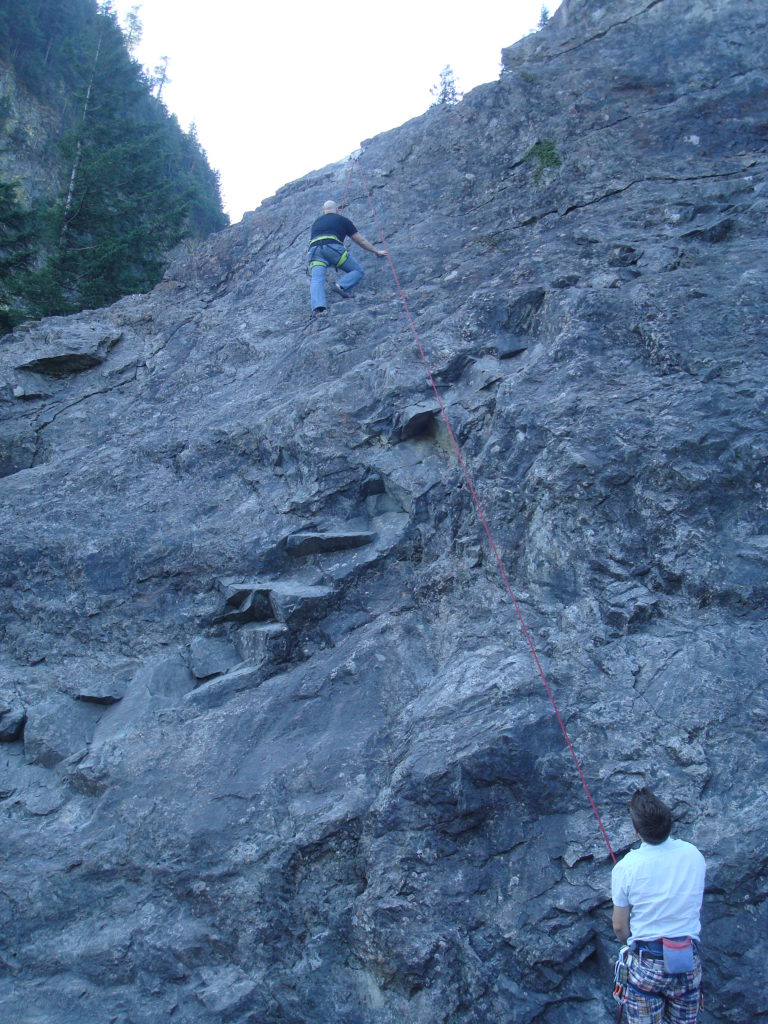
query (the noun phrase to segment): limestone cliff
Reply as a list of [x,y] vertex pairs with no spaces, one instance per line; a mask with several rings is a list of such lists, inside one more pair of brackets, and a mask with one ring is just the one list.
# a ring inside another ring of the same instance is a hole
[[19,329],[0,345],[2,648],[0,668],[0,1012],[23,1024],[271,1022],[569,1022],[615,1021],[611,991],[610,858],[476,514],[386,262],[362,255],[367,274],[353,300],[333,302],[325,327],[310,326],[304,262],[309,225],[325,199],[348,191],[348,213],[366,236],[377,237],[365,181],[439,391],[539,657],[617,856],[632,844],[626,801],[637,784],[650,784],[674,804],[677,834],[698,844],[709,864],[704,920],[707,1020],[750,1023],[768,1018],[761,978],[766,948],[765,766],[768,519],[766,465],[768,126],[768,10],[747,0],[615,0],[604,5],[566,0],[542,32],[505,52],[502,78],[364,145],[359,170],[342,161],[288,185],[256,212],[177,261],[154,291],[99,311]]

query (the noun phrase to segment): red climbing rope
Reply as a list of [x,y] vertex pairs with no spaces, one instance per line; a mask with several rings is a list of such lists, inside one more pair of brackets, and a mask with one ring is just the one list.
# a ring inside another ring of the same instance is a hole
[[[514,594],[473,483],[452,428],[446,409],[436,385],[390,253],[387,247],[387,259],[413,334],[426,370],[427,376],[440,408],[443,419],[455,450],[478,515],[482,523],[507,591],[516,612],[547,694],[574,762],[583,786],[613,862],[616,863],[616,858],[577,756],[556,703],[519,606]],[[376,225],[382,245],[385,245],[384,236],[359,160],[355,160]]]

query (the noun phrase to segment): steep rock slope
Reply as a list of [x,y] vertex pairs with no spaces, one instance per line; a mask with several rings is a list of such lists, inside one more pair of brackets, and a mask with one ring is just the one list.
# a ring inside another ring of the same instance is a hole
[[30,99],[23,91],[17,88],[13,71],[0,61],[0,175],[3,181],[22,181],[25,196],[35,200],[44,199],[63,187],[61,166],[55,150],[55,141],[63,129],[62,120],[53,109]]
[[3,635],[0,693],[2,860],[0,867],[0,1006],[7,1021],[362,1022],[610,1022],[609,857],[471,501],[386,263],[363,256],[368,274],[353,301],[333,303],[326,327],[309,326],[304,261],[308,227],[326,197],[348,194],[349,214],[368,237],[376,237],[370,194],[436,382],[545,672],[617,855],[632,844],[625,803],[637,784],[650,783],[674,803],[678,834],[697,842],[709,860],[704,942],[710,1020],[757,1021],[768,1015],[758,986],[766,935],[766,550],[767,92],[766,9],[746,1],[619,0],[603,6],[567,0],[544,31],[505,52],[501,80],[365,144],[358,167],[341,162],[287,186],[255,213],[177,262],[151,295],[125,299],[109,309],[20,329],[0,347]]

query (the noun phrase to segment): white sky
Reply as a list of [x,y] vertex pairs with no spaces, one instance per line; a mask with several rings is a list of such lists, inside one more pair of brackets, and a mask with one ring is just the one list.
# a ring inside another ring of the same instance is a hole
[[[284,184],[357,150],[360,142],[424,112],[432,100],[430,93],[446,63],[453,67],[457,87],[464,92],[499,77],[501,50],[537,27],[543,0],[475,0],[459,4],[451,0],[355,0],[337,5],[297,0],[202,0],[113,0],[120,21],[136,5],[145,31],[136,56],[151,73],[167,54],[169,80],[161,96],[186,131],[193,121],[211,165],[220,172],[224,205],[234,223]],[[545,5],[552,14],[561,0],[552,0]]]

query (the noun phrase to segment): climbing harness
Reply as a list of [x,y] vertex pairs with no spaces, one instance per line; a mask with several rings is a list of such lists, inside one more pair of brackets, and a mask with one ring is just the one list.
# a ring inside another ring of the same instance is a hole
[[[664,961],[665,974],[685,973],[694,970],[695,965],[693,955],[695,945],[689,937],[673,940],[665,938],[652,943],[635,944],[621,947],[614,968],[614,980],[613,997],[619,1005],[617,1024],[621,1024],[624,1006],[627,1001],[630,987],[634,989],[630,980],[630,958],[634,953],[642,959],[643,955]],[[685,960],[670,962],[674,969],[670,970],[666,952],[669,946],[677,950],[686,949],[690,956],[686,952]],[[704,1007],[703,993],[700,989],[698,1007],[700,1012]]]
[[[329,262],[314,255],[314,251],[325,242],[331,242],[341,246],[338,238],[334,236],[319,236],[309,242],[309,254],[310,258],[309,267],[310,272],[313,267],[318,266],[329,267]],[[344,265],[349,255],[348,250],[344,249],[338,260],[334,265],[337,270]]]
[[[485,531],[507,592],[512,602],[543,684],[586,794],[613,863],[617,863],[616,858],[579,761],[558,708],[512,588],[482,507],[450,422],[445,406],[436,385],[390,253],[387,247],[386,256],[403,306],[430,383],[438,404],[451,441],[456,452],[463,475],[469,489],[476,511]],[[358,158],[352,165],[357,167],[382,244],[385,245],[384,235]]]

